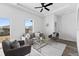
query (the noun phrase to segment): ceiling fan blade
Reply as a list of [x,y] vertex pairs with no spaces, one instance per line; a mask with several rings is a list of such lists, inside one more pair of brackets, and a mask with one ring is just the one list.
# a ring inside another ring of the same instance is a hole
[[52,5],[54,3],[50,3],[44,6],[45,7]]
[[41,7],[34,7],[37,8],[43,8]]
[[43,10],[43,8],[42,8],[40,12],[44,11]]
[[51,10],[45,7],[46,10],[50,11]]

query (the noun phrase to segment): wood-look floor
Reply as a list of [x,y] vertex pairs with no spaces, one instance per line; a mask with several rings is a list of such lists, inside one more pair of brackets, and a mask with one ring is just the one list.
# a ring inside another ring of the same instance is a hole
[[67,45],[63,53],[63,56],[78,56],[77,43],[75,42],[65,40],[61,39],[57,39],[56,42],[60,42],[66,44]]

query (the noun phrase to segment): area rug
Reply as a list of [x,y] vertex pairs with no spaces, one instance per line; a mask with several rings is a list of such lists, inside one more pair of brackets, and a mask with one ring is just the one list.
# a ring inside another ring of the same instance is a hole
[[66,44],[61,43],[53,41],[51,41],[48,43],[49,44],[40,49],[40,52],[33,48],[32,49],[30,55],[31,56],[62,56],[63,53],[66,47]]

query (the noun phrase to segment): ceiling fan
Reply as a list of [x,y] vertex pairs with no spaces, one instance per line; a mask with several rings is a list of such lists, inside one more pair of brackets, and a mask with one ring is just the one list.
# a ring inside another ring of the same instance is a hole
[[44,8],[45,9],[48,11],[50,11],[50,9],[46,8],[49,6],[54,4],[52,3],[45,4],[47,3],[45,3],[41,3],[41,7],[35,7],[35,9],[40,8],[41,8],[40,12],[42,12]]

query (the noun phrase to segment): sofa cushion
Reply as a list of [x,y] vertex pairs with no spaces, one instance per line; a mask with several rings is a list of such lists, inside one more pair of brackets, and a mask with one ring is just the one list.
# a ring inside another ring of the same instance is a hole
[[11,43],[11,47],[12,49],[15,48],[19,48],[20,47],[20,43],[16,40]]
[[8,40],[4,40],[2,43],[4,50],[4,51],[10,49],[11,47],[10,48],[11,42]]

